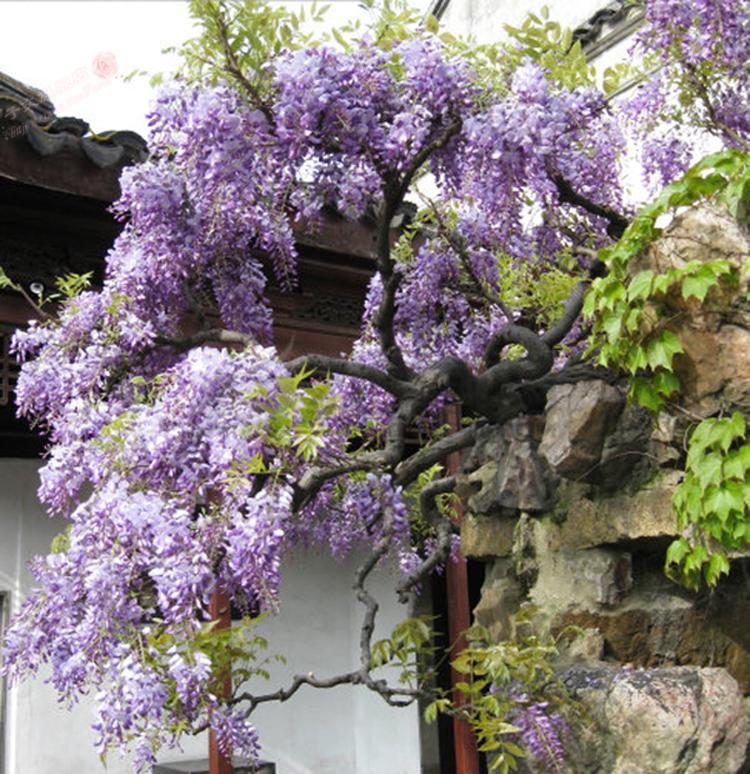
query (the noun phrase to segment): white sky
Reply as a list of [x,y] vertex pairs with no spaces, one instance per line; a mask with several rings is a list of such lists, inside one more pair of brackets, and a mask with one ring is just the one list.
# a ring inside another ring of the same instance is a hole
[[[177,58],[160,53],[164,48],[180,44],[193,35],[186,1],[179,0],[0,0],[0,28],[3,39],[0,49],[0,71],[31,86],[39,87],[49,95],[59,116],[75,116],[88,121],[94,131],[131,129],[146,135],[145,115],[153,92],[146,78],[136,78],[128,83],[123,83],[122,76],[136,70],[145,70],[151,73],[173,70]],[[362,13],[355,0],[327,0],[332,7],[326,17],[335,27]],[[291,7],[306,3],[286,3]]]

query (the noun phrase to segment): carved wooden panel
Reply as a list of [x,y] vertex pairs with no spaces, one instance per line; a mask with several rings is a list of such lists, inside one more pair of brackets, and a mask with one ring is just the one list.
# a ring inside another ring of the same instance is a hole
[[14,355],[10,353],[10,340],[15,328],[11,326],[0,324],[0,406],[6,406],[11,404],[12,400],[12,392],[16,382],[19,368]]

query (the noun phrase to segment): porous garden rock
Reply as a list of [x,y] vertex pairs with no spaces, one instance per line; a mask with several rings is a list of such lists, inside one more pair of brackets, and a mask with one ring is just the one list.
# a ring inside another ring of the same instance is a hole
[[[621,413],[612,432],[606,435],[602,449],[599,462],[583,480],[596,484],[600,489],[609,492],[624,488],[626,484],[630,487],[652,475],[656,461],[653,436],[654,430],[654,420],[648,411],[636,405],[632,405],[625,408]],[[666,459],[671,460],[675,459],[675,454],[667,454]]]
[[566,478],[579,479],[593,472],[600,460],[605,438],[614,428],[624,405],[624,397],[620,391],[601,380],[589,380],[571,384],[557,385],[550,389],[547,396],[546,415],[547,419],[539,450],[557,474]]
[[672,505],[673,493],[683,474],[678,471],[667,471],[634,494],[622,494],[592,499],[583,495],[580,487],[569,487],[561,491],[558,510],[565,518],[561,523],[545,522],[545,529],[548,533],[550,548],[589,548],[605,544],[611,544],[643,538],[670,537],[677,535],[676,520]]
[[465,557],[476,559],[484,559],[510,556],[512,551],[515,522],[512,518],[497,516],[486,516],[478,515],[468,512],[461,521],[461,550]]
[[492,640],[498,642],[512,638],[514,633],[512,617],[516,614],[524,598],[523,589],[512,572],[511,562],[507,560],[501,560],[496,562],[490,567],[479,602],[473,611],[474,620],[480,624],[488,628]]
[[554,631],[571,624],[598,631],[602,636],[604,649],[608,656],[620,662],[645,667],[662,665],[724,666],[737,681],[743,692],[750,692],[750,636],[746,624],[750,617],[750,603],[737,594],[731,608],[699,609],[690,599],[675,593],[653,592],[631,595],[619,609],[610,610],[565,611],[559,615],[552,625]]
[[471,471],[466,478],[468,486],[476,492],[468,499],[468,510],[475,514],[486,515],[516,515],[521,511],[541,513],[551,510],[555,500],[556,481],[547,464],[537,451],[545,418],[534,416],[520,416],[500,427],[494,426],[484,428],[479,432],[477,442],[465,464],[465,469]]
[[561,550],[547,553],[537,560],[538,570],[535,583],[529,593],[529,600],[548,616],[565,609],[588,610],[613,607],[619,603],[632,584],[631,558],[629,553],[610,549],[597,548],[583,551]]
[[593,548],[585,550],[574,550],[553,548],[550,543],[547,525],[525,514],[519,519],[516,529],[513,551],[514,574],[528,593],[528,599],[537,607],[544,618],[549,620],[562,611],[573,610],[597,610],[618,604],[632,584],[631,558],[628,552],[612,548]]
[[750,398],[750,307],[747,302],[748,278],[743,266],[750,257],[750,239],[746,225],[737,221],[726,209],[714,204],[704,204],[689,209],[675,218],[634,267],[664,272],[672,268],[681,269],[692,261],[705,262],[719,259],[727,261],[736,271],[737,282],[722,280],[710,290],[703,301],[693,297],[684,300],[680,291],[672,291],[662,300],[666,307],[671,329],[677,334],[684,351],[675,357],[674,369],[681,382],[681,398],[692,411],[704,415],[714,412],[727,402],[738,405],[746,404]]
[[721,325],[715,331],[699,327],[692,321],[681,326],[678,333],[684,352],[675,358],[675,371],[680,379],[683,390],[683,397],[692,404],[696,404],[701,413],[709,413],[718,408],[720,394],[732,404],[739,404],[747,401],[750,394],[750,331],[732,324]]
[[[705,262],[720,259],[728,261],[730,265],[739,270],[750,253],[750,241],[747,224],[740,222],[722,205],[708,202],[687,209],[677,215],[665,229],[661,237],[650,245],[649,249],[633,266],[634,271],[649,268],[665,273],[670,268],[682,269],[692,261]],[[723,283],[711,289],[703,303],[695,298],[683,299],[681,294],[676,294],[669,302],[704,314],[719,310],[726,310],[738,296],[744,294],[748,287],[748,278],[740,273],[739,284]]]
[[563,680],[585,707],[587,716],[594,722],[589,745],[582,745],[577,759],[571,761],[571,771],[593,774],[735,774],[742,769],[750,733],[740,691],[734,679],[723,669],[690,667],[644,670],[598,666],[578,666],[565,671]]

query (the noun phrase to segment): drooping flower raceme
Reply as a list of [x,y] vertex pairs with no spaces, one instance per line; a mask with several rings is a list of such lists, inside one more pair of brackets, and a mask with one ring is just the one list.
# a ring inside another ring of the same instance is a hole
[[750,119],[747,108],[750,97],[747,64],[750,59],[750,9],[746,3],[729,0],[692,0],[686,3],[675,0],[650,0],[646,5],[646,22],[637,35],[633,51],[636,61],[645,58],[647,69],[643,83],[622,103],[622,113],[640,149],[644,174],[653,191],[675,179],[707,152],[714,149],[708,141],[707,133],[723,143],[744,149],[750,148]]

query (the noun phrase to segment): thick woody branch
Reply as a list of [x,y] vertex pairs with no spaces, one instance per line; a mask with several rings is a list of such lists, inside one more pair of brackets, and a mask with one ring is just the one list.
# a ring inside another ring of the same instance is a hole
[[566,301],[562,316],[552,328],[540,337],[543,342],[549,346],[554,346],[564,339],[566,335],[570,332],[581,311],[583,300],[587,286],[586,282],[580,282],[574,288]]
[[292,374],[307,369],[349,376],[367,381],[378,386],[397,397],[405,397],[413,394],[414,390],[410,382],[395,378],[377,368],[354,361],[322,355],[311,354],[302,356],[287,362],[286,366]]
[[311,467],[303,475],[295,488],[293,507],[297,511],[310,501],[326,481],[357,470],[371,470],[375,469],[392,470],[405,458],[406,435],[413,422],[438,394],[452,387],[469,404],[474,405],[473,394],[476,381],[467,365],[460,358],[448,357],[412,380],[413,392],[407,397],[400,399],[385,432],[383,447],[375,451],[352,455],[342,461]]
[[380,304],[374,318],[374,326],[377,332],[381,348],[389,364],[388,371],[391,376],[400,379],[407,379],[413,375],[412,371],[407,367],[401,350],[397,342],[394,329],[395,310],[395,300],[401,278],[391,257],[391,224],[406,195],[416,173],[436,151],[444,147],[460,130],[463,124],[458,120],[444,129],[442,134],[419,150],[415,155],[409,166],[400,177],[392,176],[384,180],[383,202],[379,215],[376,245],[377,261],[377,270],[380,276],[382,287],[382,294]]
[[412,483],[421,473],[443,460],[450,454],[474,444],[479,424],[474,424],[457,432],[451,434],[416,453],[398,465],[395,472],[394,485],[405,487]]
[[[491,372],[495,366],[503,349],[510,344],[519,344],[525,348],[530,358],[545,364],[550,358],[549,367],[551,367],[551,352],[549,344],[542,340],[538,334],[522,325],[514,323],[510,323],[492,336],[488,342],[485,351],[485,363],[489,370],[485,372],[485,375]],[[499,365],[507,366],[521,366],[527,359],[515,361],[508,361]],[[522,375],[523,369],[508,369],[509,374],[515,374],[516,370]]]
[[388,374],[396,379],[409,379],[413,374],[406,365],[402,352],[397,342],[394,327],[396,308],[395,300],[401,277],[395,270],[395,265],[390,255],[391,249],[390,239],[391,223],[401,202],[398,183],[392,180],[385,183],[384,200],[379,214],[376,244],[377,260],[377,270],[381,280],[382,294],[379,306],[373,321],[379,339],[380,347],[388,362]]
[[202,345],[211,344],[240,345],[244,347],[257,343],[256,339],[250,335],[235,331],[215,328],[199,332],[190,336],[182,337],[159,337],[156,341],[156,346],[167,346],[179,352],[183,352]]
[[607,234],[614,239],[620,239],[629,224],[629,220],[620,213],[609,207],[598,204],[574,190],[570,183],[559,172],[550,172],[550,176],[557,190],[560,202],[570,204],[581,208],[591,214],[605,219],[608,223]]

